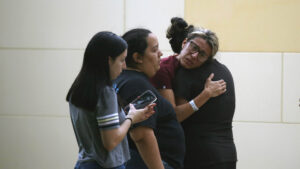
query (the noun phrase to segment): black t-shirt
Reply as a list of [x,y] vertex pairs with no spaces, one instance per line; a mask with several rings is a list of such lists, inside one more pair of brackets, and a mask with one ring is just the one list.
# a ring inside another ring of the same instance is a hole
[[235,109],[235,95],[233,78],[230,72],[225,65],[221,64],[216,60],[206,63],[198,68],[188,70],[181,67],[177,72],[173,83],[175,96],[183,98],[189,101],[196,97],[204,88],[205,83],[210,74],[214,72],[214,76],[213,80],[218,80],[223,79],[226,83],[227,87],[227,91],[218,97],[212,98],[197,111],[182,123],[186,138],[186,150],[185,167],[190,167],[228,161],[236,161],[236,149],[233,141],[232,128],[232,121]]
[[[129,103],[138,96],[147,90],[150,90],[156,95],[157,99],[155,109],[154,107],[156,113],[148,119],[144,121],[134,125],[133,128],[140,126],[145,126],[153,129],[155,135],[157,140],[162,160],[166,161],[170,165],[175,169],[179,169],[183,167],[183,163],[185,151],[185,143],[184,134],[181,125],[178,123],[175,112],[171,104],[159,94],[157,90],[154,88],[145,74],[140,72],[128,70],[124,70],[119,77],[115,81],[117,93],[124,102],[123,105],[127,105]],[[128,137],[129,143],[130,148],[137,149],[130,137]]]

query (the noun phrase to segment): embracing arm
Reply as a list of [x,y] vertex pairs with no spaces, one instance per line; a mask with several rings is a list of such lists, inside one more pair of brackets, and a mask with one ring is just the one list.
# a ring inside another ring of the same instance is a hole
[[[223,80],[216,81],[212,81],[214,74],[211,74],[207,79],[206,81],[204,90],[197,96],[193,99],[193,100],[195,104],[198,108],[204,105],[211,97],[215,97],[218,96],[226,91],[226,82]],[[159,89],[160,94],[170,102],[173,106],[176,113],[177,119],[180,123],[181,122],[190,116],[195,112],[192,107],[187,101],[183,101],[183,99],[177,99],[177,97],[175,102],[175,98],[174,91],[171,89]]]
[[[159,90],[160,94],[165,98],[172,104],[174,109],[176,113],[177,119],[180,123],[181,122],[190,116],[194,113],[194,111],[190,104],[186,101],[185,102],[176,100],[175,102],[175,98],[174,93],[172,89],[163,89]],[[210,98],[210,96],[208,92],[204,90],[199,94],[199,95],[194,98],[194,101],[197,107],[200,107],[206,103]]]
[[159,149],[156,138],[154,134],[153,129],[146,127],[142,127],[142,126],[131,130],[130,133],[131,138],[132,138],[135,143],[142,158],[145,163],[149,169],[164,169],[161,158]]

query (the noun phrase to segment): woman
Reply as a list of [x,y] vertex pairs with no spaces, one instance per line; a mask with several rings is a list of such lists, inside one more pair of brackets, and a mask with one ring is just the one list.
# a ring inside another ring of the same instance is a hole
[[[168,35],[172,47],[179,55],[167,58],[162,67],[163,71],[159,71],[156,76],[161,77],[168,77],[168,72],[172,72],[169,65],[177,61],[180,66],[173,72],[172,87],[168,92],[164,89],[160,90],[163,95],[167,93],[166,98],[171,98],[169,101],[176,100],[177,108],[188,107],[183,111],[182,125],[185,133],[186,145],[186,153],[184,165],[184,169],[235,169],[237,160],[235,147],[233,139],[232,128],[232,119],[234,114],[235,104],[235,95],[233,79],[231,74],[227,67],[213,58],[218,50],[219,45],[217,36],[210,30],[188,26],[184,20],[180,18],[172,18],[172,25],[168,31]],[[207,89],[207,84],[213,78],[206,79],[213,71],[214,77],[218,79],[224,79],[226,82],[226,89],[220,85],[223,94],[216,97],[218,95],[210,95],[200,102],[196,102],[201,94],[197,96],[197,93],[203,92]],[[156,78],[156,84],[165,83],[165,78]]]
[[130,133],[131,139],[129,139],[130,145],[130,151],[132,159],[128,161],[127,166],[128,169],[179,169],[183,168],[183,162],[185,150],[184,143],[184,135],[181,126],[176,119],[176,115],[172,106],[167,100],[162,97],[149,81],[149,78],[153,77],[160,67],[159,64],[162,54],[159,48],[157,37],[147,29],[134,29],[125,33],[122,37],[128,44],[128,55],[126,59],[127,67],[117,79],[116,81],[118,94],[126,104],[132,101],[136,97],[146,90],[150,90],[155,94],[157,98],[155,110],[156,113],[148,119],[133,126],[129,133]]
[[175,98],[173,88],[173,81],[175,77],[176,72],[179,67],[183,67],[187,69],[193,69],[200,66],[199,64],[200,62],[194,61],[194,58],[197,58],[197,52],[194,52],[191,56],[190,52],[190,48],[195,48],[193,41],[192,44],[188,43],[192,40],[197,40],[202,39],[196,34],[190,34],[190,38],[187,40],[188,33],[195,32],[197,29],[193,25],[189,25],[181,18],[175,17],[171,19],[171,23],[172,23],[167,32],[167,38],[169,38],[172,49],[176,54],[163,59],[161,61],[159,70],[154,77],[151,78],[151,82],[164,98],[166,98],[173,106],[176,112],[177,118],[180,123],[190,116],[209,100],[210,98],[218,96],[222,94],[226,91],[226,83],[224,80],[212,81],[214,74],[210,74],[206,81],[204,89],[194,98],[190,102],[185,104],[179,105],[175,103]]
[[123,110],[119,108],[116,94],[112,86],[112,81],[121,73],[122,69],[126,67],[125,60],[127,53],[127,43],[121,38],[110,32],[99,32],[92,38],[88,44],[84,54],[84,58],[82,67],[77,77],[73,83],[67,95],[67,101],[69,102],[70,112],[73,127],[79,148],[78,160],[74,169],[101,169],[105,168],[118,169],[124,169],[126,161],[130,158],[126,136],[127,132],[131,125],[146,119],[154,113],[153,108],[154,104],[147,107],[141,110],[137,110],[132,106],[126,117]]

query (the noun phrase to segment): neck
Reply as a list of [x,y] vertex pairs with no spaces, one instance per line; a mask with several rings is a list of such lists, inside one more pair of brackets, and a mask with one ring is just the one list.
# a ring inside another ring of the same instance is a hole
[[127,70],[131,70],[139,72],[140,72],[142,71],[136,68],[127,67],[127,68],[124,69]]

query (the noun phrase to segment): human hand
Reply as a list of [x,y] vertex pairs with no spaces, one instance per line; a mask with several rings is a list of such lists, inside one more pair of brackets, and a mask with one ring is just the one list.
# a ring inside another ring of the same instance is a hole
[[179,59],[179,61],[188,55],[190,52],[188,49],[188,47],[187,43],[185,43],[180,52],[176,57],[178,61]]
[[225,91],[226,93],[226,83],[223,79],[216,81],[212,81],[212,79],[214,76],[214,75],[212,72],[209,77],[207,79],[205,85],[205,89],[203,90],[205,90],[209,93],[210,97],[216,97],[224,93]]
[[131,118],[132,120],[132,124],[138,123],[143,121],[147,119],[155,113],[154,108],[155,105],[156,107],[156,103],[151,103],[153,104],[150,104],[144,108],[142,109],[135,109],[135,108],[132,103],[129,105],[130,107],[127,117]]

